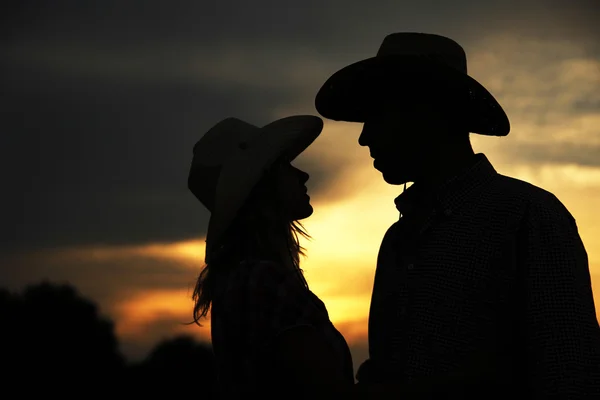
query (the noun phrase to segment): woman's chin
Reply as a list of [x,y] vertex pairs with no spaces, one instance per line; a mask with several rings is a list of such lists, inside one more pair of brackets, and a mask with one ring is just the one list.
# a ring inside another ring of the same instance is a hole
[[313,207],[312,207],[309,202],[306,207],[304,207],[300,210],[296,211],[294,220],[301,220],[305,219],[309,217],[313,214]]

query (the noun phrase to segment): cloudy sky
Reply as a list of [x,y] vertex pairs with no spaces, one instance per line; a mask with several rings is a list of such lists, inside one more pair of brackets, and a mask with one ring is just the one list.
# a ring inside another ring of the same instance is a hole
[[[346,64],[374,55],[384,36],[397,31],[431,32],[449,36],[463,45],[469,58],[469,72],[496,96],[511,118],[512,133],[506,138],[472,137],[474,151],[485,153],[500,173],[526,180],[556,194],[575,217],[588,252],[597,303],[600,310],[600,114],[600,8],[596,0],[406,1],[307,0],[303,1],[157,1],[109,0],[101,1],[15,1],[2,12],[1,52],[0,219],[0,281],[13,291],[43,279],[74,284],[114,320],[125,354],[133,360],[143,356],[160,339],[182,331],[209,340],[209,327],[182,326],[191,319],[191,288],[201,265],[208,213],[187,190],[186,182],[193,144],[216,122],[231,115],[259,125],[290,114],[314,113],[314,95],[328,76]],[[312,289],[327,304],[332,319],[352,346],[356,367],[365,358],[366,322],[376,256],[383,232],[399,217],[392,201],[402,190],[385,184],[373,166],[367,150],[356,144],[361,125],[326,121],[322,136],[295,163],[312,175],[308,185],[316,212],[305,224],[314,240],[304,243],[309,252],[303,266]]]

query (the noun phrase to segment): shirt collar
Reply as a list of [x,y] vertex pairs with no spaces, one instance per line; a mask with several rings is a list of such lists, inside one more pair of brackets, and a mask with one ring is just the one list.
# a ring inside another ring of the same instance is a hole
[[433,207],[447,214],[451,213],[462,204],[471,192],[482,184],[493,178],[497,173],[485,154],[479,153],[474,155],[473,160],[469,167],[463,170],[452,177],[433,187],[428,187],[418,184],[414,184],[409,188],[397,197],[394,201],[398,210],[403,215],[410,215],[418,209],[429,208]]

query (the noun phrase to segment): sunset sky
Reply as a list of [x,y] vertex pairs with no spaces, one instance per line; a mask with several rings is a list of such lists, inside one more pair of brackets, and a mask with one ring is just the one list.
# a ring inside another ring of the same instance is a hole
[[[313,98],[323,82],[341,66],[375,55],[384,35],[399,31],[418,31],[448,35],[463,45],[467,53],[470,74],[484,84],[504,107],[511,121],[511,134],[503,138],[472,136],[473,150],[486,154],[499,173],[522,179],[553,192],[575,216],[587,252],[600,315],[600,32],[598,0],[408,1],[309,0],[303,1],[87,1],[18,2],[3,16],[0,59],[2,67],[0,158],[0,283],[13,291],[43,280],[72,283],[114,321],[123,352],[132,360],[141,359],[158,340],[184,332],[209,341],[211,329],[182,325],[192,318],[191,290],[203,260],[208,213],[186,188],[193,144],[217,121],[232,115],[258,125],[292,114],[316,114]],[[308,184],[315,212],[304,224],[313,239],[304,243],[308,254],[302,265],[311,288],[327,304],[331,319],[352,346],[355,368],[366,358],[367,320],[376,256],[384,231],[399,217],[393,201],[403,188],[386,184],[373,166],[367,149],[357,145],[360,124],[325,121],[324,132],[294,164],[312,174]]]

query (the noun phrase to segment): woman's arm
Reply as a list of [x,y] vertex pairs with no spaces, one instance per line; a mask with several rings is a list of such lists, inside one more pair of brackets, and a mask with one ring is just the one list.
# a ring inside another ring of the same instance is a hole
[[276,385],[280,385],[284,393],[294,394],[295,398],[318,398],[327,399],[329,394],[331,399],[339,399],[341,394],[349,395],[353,388],[354,384],[343,377],[341,366],[332,349],[320,334],[311,326],[305,325],[288,329],[277,336],[270,347],[270,354],[273,361],[272,365],[275,375]]

